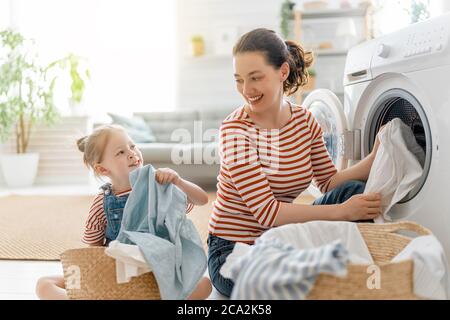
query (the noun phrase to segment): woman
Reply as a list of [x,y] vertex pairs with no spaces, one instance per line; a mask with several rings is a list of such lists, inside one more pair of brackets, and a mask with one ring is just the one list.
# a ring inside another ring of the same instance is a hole
[[[286,101],[285,97],[294,93],[309,80],[307,70],[314,58],[294,42],[282,40],[275,32],[265,29],[256,29],[242,36],[233,49],[235,77],[237,89],[244,99],[245,104],[233,112],[224,120],[220,129],[220,151],[221,167],[218,179],[217,197],[209,223],[208,252],[208,268],[213,285],[223,295],[230,296],[234,282],[221,276],[219,272],[227,257],[232,251],[236,242],[252,243],[265,231],[273,227],[291,223],[299,223],[314,220],[337,220],[356,221],[373,219],[381,213],[380,194],[361,195],[365,185],[362,181],[367,180],[379,143],[378,138],[370,155],[351,168],[338,172],[332,162],[324,143],[322,130],[309,111]],[[293,200],[309,186],[312,181],[325,194],[311,205],[293,204]]]

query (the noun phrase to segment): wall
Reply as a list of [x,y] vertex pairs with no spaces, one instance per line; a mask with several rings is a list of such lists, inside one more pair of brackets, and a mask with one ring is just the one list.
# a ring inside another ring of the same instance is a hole
[[[235,39],[229,42],[234,43],[238,36],[257,27],[265,27],[279,31],[279,17],[282,0],[177,0],[178,41],[177,66],[177,96],[176,107],[183,109],[193,109],[228,108],[232,110],[239,106],[242,101],[235,89],[231,51],[230,46],[228,55],[218,55],[216,48],[223,30],[228,30],[229,35],[235,33]],[[192,57],[190,53],[190,37],[197,34],[202,35],[205,41],[206,54],[201,57]]]

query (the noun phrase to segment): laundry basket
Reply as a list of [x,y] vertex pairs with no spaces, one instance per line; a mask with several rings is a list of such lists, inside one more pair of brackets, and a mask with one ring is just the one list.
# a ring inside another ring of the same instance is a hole
[[116,265],[114,259],[106,255],[104,247],[90,247],[88,248],[72,249],[68,250],[61,254],[61,260],[63,268],[66,289],[69,299],[96,300],[143,300],[159,300],[160,296],[159,289],[154,275],[150,272],[137,277],[131,278],[130,282],[122,284],[118,284],[116,280]]
[[[408,243],[413,239],[409,236],[397,233],[399,231],[411,231],[419,235],[428,235],[432,233],[429,230],[416,223],[407,221],[381,224],[365,223],[361,223],[357,225],[367,245],[373,259],[375,267],[367,265],[359,265],[349,264],[347,268],[347,277],[341,278],[325,274],[321,274],[317,279],[313,288],[307,298],[312,300],[325,299],[388,299],[392,300],[399,299],[419,299],[413,292],[413,260],[408,260],[397,262],[390,262],[394,257],[403,250]],[[376,276],[377,273],[380,277],[380,284],[379,288],[368,285],[368,281],[371,276]]]

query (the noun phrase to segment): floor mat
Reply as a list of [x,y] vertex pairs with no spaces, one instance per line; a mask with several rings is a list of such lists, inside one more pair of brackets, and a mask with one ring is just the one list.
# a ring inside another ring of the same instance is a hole
[[0,198],[0,259],[25,260],[59,260],[59,254],[68,249],[86,246],[80,241],[85,221],[93,196],[10,196]]

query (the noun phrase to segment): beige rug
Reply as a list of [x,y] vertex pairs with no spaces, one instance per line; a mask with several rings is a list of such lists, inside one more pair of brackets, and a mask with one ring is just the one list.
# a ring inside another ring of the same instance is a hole
[[[92,196],[11,196],[0,198],[0,259],[17,260],[59,260],[59,255],[67,249],[85,247],[81,240],[83,230],[86,217],[93,198]],[[209,203],[201,207],[195,207],[188,216],[194,223],[201,237],[206,251],[206,241],[208,233],[208,224],[209,216],[212,210],[212,205],[215,198],[215,193],[209,193]],[[307,198],[299,198],[296,203],[310,203],[313,199]]]
[[29,260],[59,260],[59,254],[67,249],[85,246],[80,241],[85,220],[93,197],[89,196],[9,196],[0,198],[0,259]]

